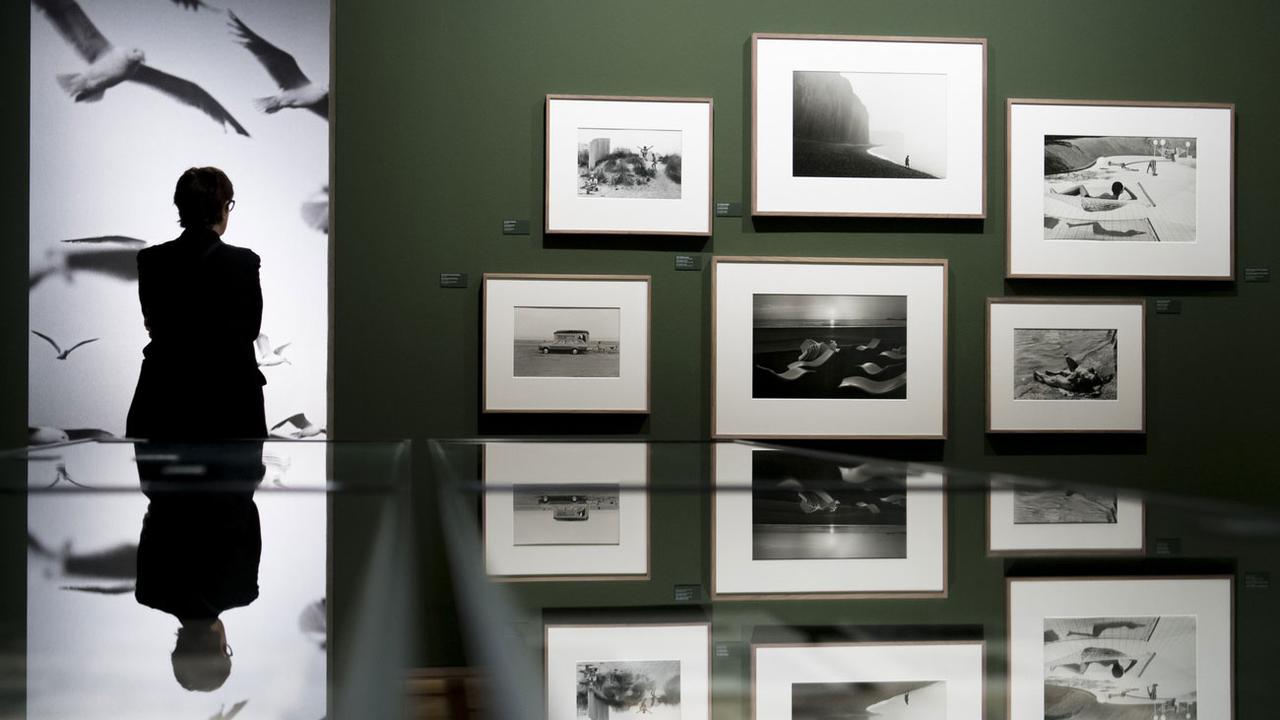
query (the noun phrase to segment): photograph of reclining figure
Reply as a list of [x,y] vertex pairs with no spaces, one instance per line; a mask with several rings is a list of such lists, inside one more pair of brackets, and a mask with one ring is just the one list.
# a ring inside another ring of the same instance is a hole
[[1117,329],[1014,328],[1014,400],[1059,400],[1115,400],[1117,396]]
[[1046,135],[1045,139],[1044,200],[1044,234],[1045,240],[1070,241],[1196,242],[1196,211],[1197,141],[1189,137],[1077,136]]

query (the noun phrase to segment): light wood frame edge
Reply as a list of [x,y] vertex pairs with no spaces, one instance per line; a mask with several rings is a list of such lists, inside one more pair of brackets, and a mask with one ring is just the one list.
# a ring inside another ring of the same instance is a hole
[[[751,121],[751,190],[750,215],[762,217],[821,217],[986,220],[988,206],[988,133],[989,127],[988,98],[989,84],[988,39],[984,37],[888,36],[778,33],[757,32],[751,35],[751,78],[750,99]],[[826,212],[760,211],[758,204],[758,122],[757,118],[758,78],[758,40],[769,40],[884,42],[950,44],[976,44],[982,47],[981,136],[981,154],[982,170],[980,207],[978,213],[885,213],[863,212],[841,213]]]
[[[638,96],[592,95],[548,93],[544,99],[544,177],[543,200],[543,235],[616,235],[709,237],[713,234],[714,180],[714,99],[710,97]],[[708,105],[708,150],[707,189],[708,193],[707,216],[705,230],[693,231],[650,231],[581,229],[555,230],[550,227],[549,216],[550,192],[550,169],[548,160],[550,155],[550,120],[551,104],[552,100],[585,101],[648,102],[683,103],[691,104],[704,103]]]
[[[869,440],[907,440],[944,441],[948,438],[949,420],[949,379],[950,373],[949,342],[950,324],[949,317],[950,303],[949,258],[842,258],[763,256],[716,256],[711,259],[711,386],[710,439],[715,440],[748,439],[761,440],[794,439]],[[937,434],[883,435],[856,434],[852,435],[827,434],[819,435],[771,434],[721,434],[717,425],[717,399],[718,345],[717,341],[718,313],[717,296],[718,268],[721,263],[766,264],[792,263],[797,264],[890,265],[939,265],[943,270],[942,344],[944,356],[942,386],[942,413],[941,432]]]
[[[1005,253],[1006,267],[1005,278],[1011,280],[1031,280],[1038,279],[1061,280],[1147,280],[1232,282],[1236,280],[1237,245],[1236,240],[1236,172],[1238,160],[1236,154],[1236,105],[1232,103],[1208,102],[1146,101],[1027,98],[1006,98],[1005,150],[1006,154],[1006,246]],[[1230,207],[1228,220],[1229,272],[1225,275],[1113,275],[1079,274],[1015,273],[1012,268],[1012,251],[1013,241],[1011,180],[1012,176],[1012,114],[1014,105],[1049,105],[1187,109],[1228,110],[1230,118],[1229,146],[1231,155],[1231,167],[1228,180],[1230,191]]]
[[[1086,297],[1081,298],[1026,296],[990,297],[986,297],[986,332],[984,402],[986,409],[985,433],[995,435],[1080,435],[1084,434],[1103,435],[1111,434],[1124,435],[1143,435],[1147,433],[1148,402],[1147,361],[1147,300],[1140,297],[1129,298],[1115,297],[1104,298]],[[1136,305],[1140,307],[1140,328],[1139,363],[1142,370],[1141,419],[1139,428],[1119,430],[1113,429],[993,429],[991,422],[991,308],[996,304],[1094,305]]]
[[[481,322],[481,414],[578,414],[601,415],[646,415],[651,413],[652,403],[652,326],[653,284],[651,275],[519,273],[488,272],[482,274]],[[489,409],[487,377],[488,363],[487,353],[488,335],[488,289],[490,279],[497,280],[595,281],[608,282],[646,282],[646,351],[644,365],[645,387],[643,408],[637,409],[609,409],[599,410],[575,408],[551,409],[501,409]]]

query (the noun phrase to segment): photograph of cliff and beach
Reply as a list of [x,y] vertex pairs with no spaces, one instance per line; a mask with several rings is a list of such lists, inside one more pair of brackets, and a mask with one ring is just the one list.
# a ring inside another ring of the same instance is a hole
[[793,71],[793,92],[792,173],[794,177],[819,177],[939,179],[947,176],[947,78],[946,74],[862,72]]

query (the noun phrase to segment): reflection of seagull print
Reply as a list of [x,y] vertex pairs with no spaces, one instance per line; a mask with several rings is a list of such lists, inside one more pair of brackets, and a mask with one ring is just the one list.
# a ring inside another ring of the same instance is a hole
[[34,330],[31,330],[33,334],[43,339],[51,345],[57,353],[57,360],[66,360],[70,353],[82,346],[99,340],[101,338],[92,338],[85,340],[79,342],[64,351],[57,342],[47,335]]
[[855,507],[867,510],[874,514],[880,514],[882,509],[876,504],[862,501],[854,502]]
[[318,191],[304,202],[301,209],[301,215],[308,226],[327,234],[329,230],[329,189],[327,185]]
[[66,429],[46,426],[28,426],[28,445],[44,445],[87,439],[111,439],[117,436],[105,430],[94,428],[70,428]]
[[275,425],[271,429],[273,432],[286,425],[292,425],[296,430],[290,433],[287,437],[298,439],[312,437],[326,432],[325,429],[308,420],[304,413],[298,413],[283,420]]
[[1104,632],[1109,629],[1136,629],[1148,627],[1146,623],[1140,623],[1129,621],[1109,621],[1094,623],[1091,632],[1083,632],[1071,630],[1067,632],[1067,636],[1074,636],[1098,638]]
[[197,108],[224,127],[229,124],[241,135],[248,136],[247,132],[216,99],[195,83],[163,72],[145,64],[145,54],[138,48],[123,50],[114,47],[88,18],[76,0],[32,0],[48,17],[60,35],[76,49],[89,66],[82,73],[64,73],[57,76],[58,83],[78,102],[95,102],[101,100],[106,90],[126,80],[137,82],[159,91],[187,105]]
[[214,6],[210,5],[202,0],[170,0],[173,4],[187,10],[198,11],[203,8],[213,10],[219,10]]
[[292,344],[287,342],[273,348],[267,335],[260,332],[254,344],[257,357],[257,363],[259,367],[269,367],[284,364],[293,364],[283,356],[283,351]]
[[248,701],[247,699],[234,704],[229,711],[225,711],[225,706],[220,706],[220,710],[214,715],[209,718],[209,720],[230,720],[236,716],[247,705]]
[[228,11],[232,28],[242,43],[259,61],[275,81],[282,92],[276,95],[260,98],[255,101],[258,108],[267,113],[274,113],[284,108],[305,108],[327,120],[329,93],[328,86],[313,83],[301,70],[295,58],[255,33],[232,12]]
[[98,236],[94,237],[89,237],[69,239],[60,242],[66,243],[107,243],[146,244],[145,240],[135,238],[126,236]]

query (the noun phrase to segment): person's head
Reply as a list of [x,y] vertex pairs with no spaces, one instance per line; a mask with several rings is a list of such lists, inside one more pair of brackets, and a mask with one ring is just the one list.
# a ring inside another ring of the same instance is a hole
[[226,229],[230,210],[234,203],[234,188],[225,173],[214,167],[194,167],[185,171],[177,181],[174,194],[174,203],[179,213],[179,224],[185,228],[209,228],[221,235]]
[[1114,181],[1111,186],[1111,191],[1114,196],[1118,199],[1120,195],[1124,190],[1124,186],[1122,182],[1118,181]]
[[177,640],[171,656],[174,677],[181,686],[190,691],[210,692],[219,688],[224,684],[231,671],[231,650],[226,642],[224,629],[221,620],[206,620],[202,621],[185,621],[177,634]]
[[1121,667],[1119,663],[1114,663],[1111,668],[1111,673],[1114,678],[1121,678],[1125,673],[1125,669]]

